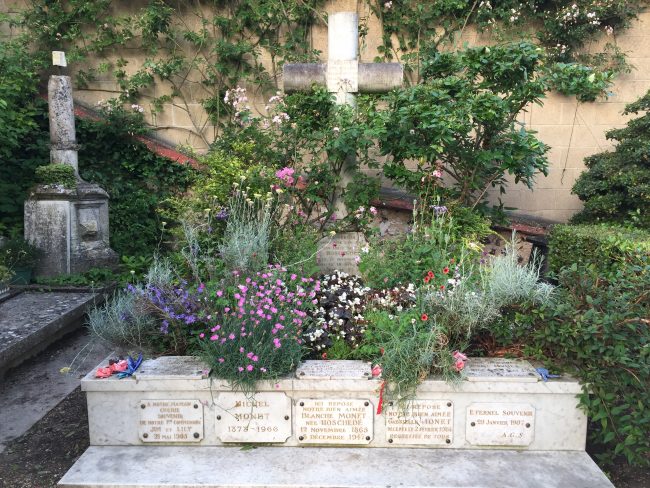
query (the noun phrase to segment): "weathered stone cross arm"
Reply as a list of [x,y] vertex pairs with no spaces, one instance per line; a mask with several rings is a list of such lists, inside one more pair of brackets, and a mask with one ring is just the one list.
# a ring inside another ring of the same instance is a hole
[[305,63],[285,64],[283,71],[284,93],[309,90],[313,84],[326,86],[329,92],[336,94],[338,104],[354,104],[355,93],[383,93],[402,86],[403,76],[403,66],[399,63],[358,63],[358,15],[354,12],[341,12],[328,15],[328,59],[326,64],[311,64]]
[[[357,86],[355,87],[352,79],[348,90],[353,93],[384,93],[402,86],[403,74],[403,66],[399,63],[358,63],[357,80]],[[327,82],[328,68],[329,64],[292,63],[284,65],[284,92],[289,93],[309,90],[313,84],[327,87],[333,92],[339,92],[339,86],[330,87]]]

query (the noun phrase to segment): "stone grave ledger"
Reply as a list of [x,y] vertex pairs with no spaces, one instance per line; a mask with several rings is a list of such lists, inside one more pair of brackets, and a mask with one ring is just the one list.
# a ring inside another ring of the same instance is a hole
[[384,401],[378,414],[382,381],[371,376],[369,363],[342,361],[339,369],[336,361],[310,361],[293,375],[274,382],[259,382],[254,394],[232,391],[227,382],[207,377],[204,365],[193,357],[163,357],[144,361],[134,378],[95,379],[94,370],[82,380],[82,388],[87,394],[91,446],[195,445],[206,446],[230,446],[240,444],[317,447],[340,446],[374,448],[506,449],[584,451],[587,419],[578,406],[579,383],[570,377],[544,382],[528,374],[535,371],[526,361],[494,360],[494,369],[484,360],[477,360],[467,379],[456,386],[434,378],[423,381],[414,399],[402,405]]

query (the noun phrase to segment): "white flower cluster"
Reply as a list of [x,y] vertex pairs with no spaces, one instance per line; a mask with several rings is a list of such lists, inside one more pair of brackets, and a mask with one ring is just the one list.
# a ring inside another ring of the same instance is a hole
[[369,306],[374,309],[383,310],[393,313],[398,313],[406,309],[412,308],[416,302],[416,292],[415,285],[411,283],[406,286],[399,286],[389,289],[379,290],[369,297]]
[[248,98],[246,93],[246,89],[239,86],[235,87],[237,88],[227,90],[224,99],[224,103],[232,106],[235,111],[235,119],[240,119],[242,112],[246,112],[250,111],[250,107],[248,104]]
[[316,308],[310,312],[314,324],[304,333],[307,344],[315,351],[321,351],[331,345],[334,337],[342,338],[352,347],[358,347],[367,327],[363,314],[366,308],[366,296],[370,292],[370,288],[364,286],[359,277],[350,275],[344,272],[336,271],[332,274],[323,276],[320,281],[320,290],[316,297],[318,301]]

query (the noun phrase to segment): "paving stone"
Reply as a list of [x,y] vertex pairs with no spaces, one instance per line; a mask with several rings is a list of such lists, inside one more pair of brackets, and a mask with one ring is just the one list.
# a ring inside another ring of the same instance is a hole
[[64,334],[69,332],[82,325],[82,319],[89,307],[96,303],[103,303],[103,294],[89,292],[24,292],[0,303],[0,377],[10,368],[39,352]]

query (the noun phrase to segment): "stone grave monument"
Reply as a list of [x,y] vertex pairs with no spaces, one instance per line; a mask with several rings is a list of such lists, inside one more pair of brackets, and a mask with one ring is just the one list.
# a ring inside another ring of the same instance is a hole
[[612,488],[611,484],[585,452],[587,418],[577,405],[582,386],[573,378],[565,377],[544,382],[531,364],[524,360],[469,358],[462,382],[453,385],[433,376],[423,381],[414,397],[402,403],[384,396],[384,380],[373,376],[370,364],[362,361],[305,361],[292,375],[273,381],[259,381],[254,392],[235,391],[227,382],[209,377],[207,367],[194,357],[162,357],[144,361],[133,377],[97,379],[93,370],[81,381],[88,400],[90,447],[58,484],[61,488],[220,487],[377,487],[394,486],[425,487],[543,488],[554,487]]
[[[611,484],[585,452],[587,418],[578,406],[579,382],[569,377],[543,382],[534,367],[525,360],[469,359],[464,380],[455,385],[433,377],[424,380],[410,401],[385,400],[385,380],[373,376],[371,364],[361,361],[305,361],[288,377],[258,382],[254,392],[235,391],[226,381],[209,377],[208,367],[193,357],[161,357],[144,361],[133,377],[97,379],[93,369],[81,382],[88,401],[90,446],[58,484],[62,488],[163,488],[167,487],[212,488],[430,487],[537,488],[559,487],[612,488]],[[325,84],[341,103],[353,103],[357,91],[383,91],[401,84],[402,68],[398,65],[364,65],[357,62],[357,13],[343,13],[329,15],[329,59],[327,65],[285,65],[285,91],[305,89],[315,82]],[[331,241],[327,257],[338,266],[346,248],[356,252],[360,241]]]
[[[49,121],[50,127],[50,163],[70,165],[74,170],[77,182],[75,188],[65,188],[61,185],[38,185],[24,203],[25,239],[41,250],[41,257],[35,271],[36,275],[49,277],[62,274],[79,273],[94,267],[115,266],[118,256],[109,246],[109,231],[108,194],[98,185],[86,182],[79,177],[71,78],[64,75],[51,75],[48,84]],[[53,52],[53,64],[60,69],[66,67],[65,55],[61,52]]]
[[[328,15],[328,59],[326,64],[291,63],[284,65],[283,72],[284,91],[288,93],[298,91],[308,91],[314,84],[324,86],[335,96],[337,104],[355,106],[356,93],[382,93],[401,86],[403,81],[403,66],[399,63],[359,63],[358,58],[358,14],[354,12],[340,12]],[[354,275],[358,272],[354,258],[366,243],[362,234],[350,232],[336,236],[330,244],[328,237],[319,243],[318,262],[323,272],[328,273],[337,269]],[[335,204],[336,212],[340,218],[347,213],[340,196],[351,179],[350,171],[344,167]],[[352,165],[355,155],[350,154],[348,167]],[[337,267],[336,262],[342,263]]]

